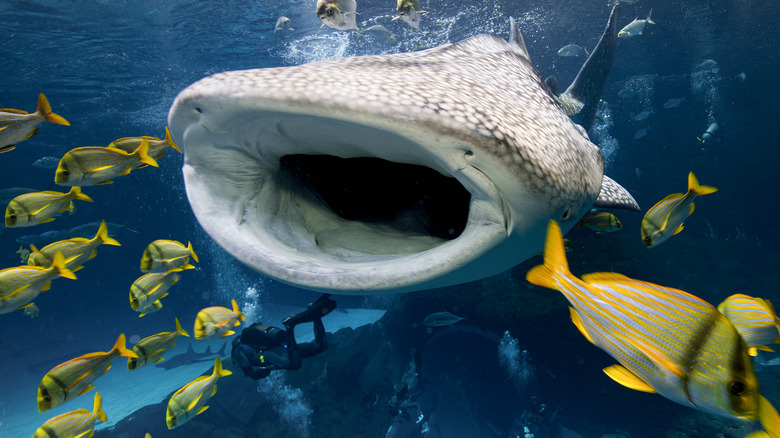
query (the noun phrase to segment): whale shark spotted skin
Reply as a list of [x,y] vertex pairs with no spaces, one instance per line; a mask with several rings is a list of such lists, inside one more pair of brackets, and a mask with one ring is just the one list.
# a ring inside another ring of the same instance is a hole
[[[586,130],[572,122],[562,110],[560,100],[542,80],[531,60],[513,19],[509,41],[485,34],[419,52],[332,59],[298,66],[225,72],[204,78],[180,92],[169,113],[169,126],[176,143],[184,149],[184,178],[189,202],[202,227],[230,254],[248,266],[277,280],[304,288],[341,294],[387,294],[457,284],[484,278],[506,270],[542,251],[547,221],[554,218],[566,232],[595,205],[639,210],[629,192],[603,174],[604,162],[600,149],[589,141]],[[578,80],[605,81],[609,68],[601,65],[590,79],[581,70]],[[615,39],[615,10],[603,38]]]

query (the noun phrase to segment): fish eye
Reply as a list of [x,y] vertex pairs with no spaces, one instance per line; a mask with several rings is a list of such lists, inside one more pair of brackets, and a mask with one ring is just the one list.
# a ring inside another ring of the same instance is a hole
[[66,177],[70,175],[70,171],[68,170],[63,170],[59,173],[61,173],[61,175],[66,176]]
[[744,383],[739,381],[735,381],[730,383],[730,388],[729,388],[732,395],[739,396],[743,394],[746,388]]

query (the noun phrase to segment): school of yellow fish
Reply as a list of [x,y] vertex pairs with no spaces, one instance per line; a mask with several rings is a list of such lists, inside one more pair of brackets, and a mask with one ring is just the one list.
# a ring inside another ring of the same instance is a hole
[[[168,147],[181,153],[166,127],[164,139],[147,136],[120,138],[103,147],[81,147],[70,150],[61,159],[54,175],[55,184],[72,187],[68,192],[45,191],[22,194],[9,201],[5,214],[5,223],[8,228],[30,227],[53,221],[60,213],[75,211],[74,200],[93,202],[91,198],[81,191],[81,187],[108,184],[118,177],[148,166],[158,167],[157,161],[164,156]],[[21,310],[30,317],[37,317],[40,310],[34,302],[38,295],[49,290],[53,279],[60,277],[76,280],[75,272],[83,268],[85,263],[95,257],[99,245],[121,246],[120,242],[110,236],[106,222],[102,220],[93,238],[76,237],[51,243],[40,249],[31,244],[18,250],[23,265],[0,270],[0,314]],[[85,354],[57,365],[44,375],[38,387],[37,406],[41,413],[89,392],[95,387],[92,383],[109,370],[113,359],[120,356],[128,358],[127,369],[132,370],[164,360],[163,355],[174,347],[179,336],[189,336],[176,317],[174,331],[154,334],[138,341],[131,350],[127,348],[125,334],[120,334],[110,351]],[[190,242],[186,246],[178,241],[159,239],[150,243],[143,252],[140,264],[141,275],[130,287],[130,307],[142,316],[162,308],[161,300],[179,279],[179,272],[196,268],[190,262],[199,262]],[[46,97],[40,93],[37,112],[30,114],[22,110],[0,109],[0,153],[14,150],[17,144],[36,135],[43,121],[64,125],[70,125],[64,118],[54,113]],[[213,377],[198,377],[171,396],[166,416],[169,428],[177,427],[205,410],[207,401],[216,391],[215,379],[231,374],[223,369],[217,356]],[[84,438],[93,436],[95,421],[107,422],[100,394],[95,392],[93,411],[79,409],[51,418],[35,431],[34,438]],[[231,308],[209,307],[197,313],[194,327],[197,339],[231,335],[244,318],[234,299]]]
[[[619,363],[603,369],[610,378],[629,389],[659,394],[679,404],[724,417],[759,421],[765,430],[751,434],[750,438],[780,438],[780,415],[761,393],[751,358],[758,350],[773,351],[768,345],[780,343],[780,322],[770,301],[742,294],[733,294],[716,307],[687,292],[634,279],[613,272],[591,273],[578,278],[570,272],[565,253],[573,247],[554,221],[550,222],[543,255],[544,263],[529,270],[526,279],[533,284],[560,291],[570,303],[570,319],[586,340],[608,353]],[[132,171],[149,166],[156,167],[169,147],[181,153],[166,127],[164,139],[146,136],[120,138],[103,147],[78,147],[64,154],[55,170],[54,183],[72,188],[67,192],[45,191],[22,194],[10,201],[4,214],[7,228],[29,227],[55,220],[56,215],[75,211],[74,201],[94,202],[80,187],[108,184]],[[26,264],[0,270],[0,314],[22,309],[28,316],[38,317],[39,307],[33,301],[59,277],[76,280],[75,272],[96,255],[98,245],[121,246],[109,234],[104,221],[93,238],[73,238],[18,251]],[[36,397],[40,413],[65,403],[96,388],[92,383],[111,368],[111,360],[120,356],[128,358],[127,370],[134,370],[164,360],[163,355],[174,347],[179,336],[190,337],[175,317],[175,330],[147,336],[128,350],[124,334],[120,334],[111,350],[86,354],[57,365],[43,376]],[[178,282],[180,272],[195,268],[190,262],[199,260],[190,243],[159,239],[148,244],[139,263],[142,275],[130,285],[131,309],[141,316],[160,310],[170,288]],[[655,247],[683,230],[683,223],[695,210],[694,198],[716,192],[717,188],[700,185],[692,171],[688,176],[688,192],[669,194],[647,211],[641,222],[641,242],[648,248]],[[196,378],[170,396],[166,412],[166,425],[172,430],[208,409],[207,401],[216,393],[218,379],[231,374],[216,356],[212,374]],[[0,109],[0,153],[11,152],[17,144],[36,136],[43,121],[68,126],[69,122],[53,112],[47,98],[41,92],[35,113],[6,108]],[[79,409],[48,419],[35,433],[33,438],[80,438],[93,436],[95,421],[107,422],[100,394],[95,391],[93,411]],[[195,340],[230,336],[245,318],[234,299],[230,308],[214,306],[201,309],[194,319]],[[323,25],[340,30],[356,30],[356,0],[317,0],[315,12]],[[620,230],[624,227],[613,213],[592,211],[577,224],[601,234]],[[397,0],[397,16],[415,29],[420,26],[420,0]],[[619,37],[640,36],[646,24],[654,24],[649,15],[643,20],[637,19],[621,30]]]

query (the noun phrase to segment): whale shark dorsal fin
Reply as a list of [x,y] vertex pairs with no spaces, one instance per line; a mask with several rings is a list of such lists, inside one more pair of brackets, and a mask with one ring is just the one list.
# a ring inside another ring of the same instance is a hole
[[571,108],[578,108],[572,103],[578,103],[579,107],[574,114],[566,114],[572,116],[574,122],[579,124],[589,131],[593,125],[600,98],[608,75],[611,69],[614,60],[617,43],[617,18],[619,7],[619,3],[613,7],[606,27],[599,41],[571,84],[560,96],[561,101],[568,103]]
[[518,47],[522,53],[521,53],[525,58],[530,60],[529,54],[523,38],[520,32],[516,22],[514,18],[510,16],[510,31],[509,44]]
[[195,353],[191,343],[188,345],[186,353],[190,353],[193,354]]

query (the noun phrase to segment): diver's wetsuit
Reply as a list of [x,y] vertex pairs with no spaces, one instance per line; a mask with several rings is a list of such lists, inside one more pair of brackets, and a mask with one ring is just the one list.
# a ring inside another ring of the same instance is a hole
[[[256,380],[267,377],[272,370],[282,369],[295,370],[300,368],[302,359],[316,355],[327,349],[327,341],[326,334],[321,318],[331,312],[336,306],[335,301],[329,299],[330,294],[324,294],[304,311],[286,318],[283,322],[285,329],[256,323],[244,329],[239,337],[234,338],[231,354],[235,362],[239,365],[246,376]],[[294,327],[299,324],[313,321],[314,341],[300,344],[295,341]]]

